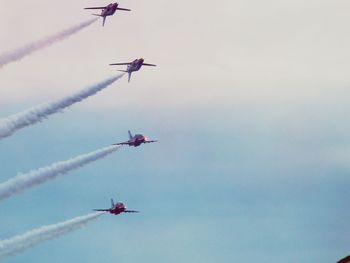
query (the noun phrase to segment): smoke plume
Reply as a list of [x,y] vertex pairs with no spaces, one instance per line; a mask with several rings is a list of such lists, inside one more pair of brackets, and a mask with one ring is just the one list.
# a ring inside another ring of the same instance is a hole
[[116,146],[112,145],[114,146],[109,146],[71,159],[54,163],[49,166],[37,169],[24,174],[20,174],[0,184],[0,201],[13,195],[24,191],[35,186],[46,182],[52,180],[57,177],[64,175],[71,171],[90,163],[100,159],[116,151],[121,146]]
[[106,88],[124,75],[125,74],[120,74],[122,75],[115,76],[92,86],[86,88],[75,94],[47,103],[41,104],[18,113],[10,116],[6,118],[0,119],[0,139],[11,135],[18,130],[27,126],[35,124],[43,120],[49,116],[62,110],[93,95]]
[[62,31],[54,35],[45,38],[36,42],[31,43],[27,45],[9,52],[0,55],[0,68],[9,63],[17,61],[34,52],[40,50],[66,38],[76,33],[90,25],[95,22],[98,18],[94,18],[84,22]]
[[77,217],[73,219],[59,223],[51,225],[44,226],[13,237],[5,240],[0,240],[0,260],[11,255],[16,254],[24,250],[28,249],[45,241],[54,239],[69,233],[78,229],[95,220],[104,213],[93,213],[88,215]]

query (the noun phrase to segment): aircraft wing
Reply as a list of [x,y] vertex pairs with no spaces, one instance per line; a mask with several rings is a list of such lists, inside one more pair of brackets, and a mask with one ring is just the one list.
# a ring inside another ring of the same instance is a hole
[[127,142],[124,142],[112,144],[113,145],[129,145],[129,144],[128,140]]
[[129,65],[132,63],[111,63],[113,64],[108,64],[111,65]]
[[152,140],[148,141],[145,141],[145,143],[150,143],[159,142],[156,140]]
[[146,66],[157,66],[154,64],[144,63],[141,65]]
[[123,212],[128,213],[139,213],[139,211],[130,210],[126,210]]
[[121,8],[118,7],[117,10],[127,11],[131,11],[131,9]]
[[110,212],[110,209],[94,209],[94,211],[101,211],[106,212]]
[[86,9],[104,9],[107,7],[86,7],[88,8],[83,8]]

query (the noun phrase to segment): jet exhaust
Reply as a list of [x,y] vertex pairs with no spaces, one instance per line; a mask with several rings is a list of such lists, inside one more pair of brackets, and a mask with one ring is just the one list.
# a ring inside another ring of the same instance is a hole
[[49,36],[43,39],[36,42],[33,42],[22,47],[6,53],[0,55],[0,68],[10,63],[20,60],[25,57],[36,51],[40,50],[47,47],[68,37],[76,33],[97,21],[97,18],[94,18],[69,28],[58,33],[54,35]]
[[43,226],[13,237],[4,240],[0,240],[0,260],[11,255],[13,255],[30,248],[43,242],[54,239],[79,229],[91,222],[95,220],[99,217],[104,213],[98,212],[100,213],[94,213],[79,217],[56,224]]
[[105,157],[114,152],[120,148],[120,146],[109,146],[86,154],[84,154],[76,157],[65,161],[60,161],[52,164],[48,166],[37,169],[24,174],[20,174],[0,184],[0,201],[4,199],[8,198],[15,194],[22,192],[31,188],[37,185],[42,184],[55,178],[66,174],[71,171],[79,168]]
[[120,74],[122,75],[115,76],[92,86],[86,88],[74,94],[51,102],[38,105],[18,113],[10,116],[6,118],[0,119],[0,139],[7,137],[11,135],[18,130],[23,128],[27,126],[35,124],[45,119],[50,115],[59,112],[64,109],[93,95],[106,88],[113,83],[123,76],[125,74]]

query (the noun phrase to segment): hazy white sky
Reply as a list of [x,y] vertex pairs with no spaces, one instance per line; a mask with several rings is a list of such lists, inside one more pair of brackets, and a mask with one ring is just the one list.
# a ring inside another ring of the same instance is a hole
[[[114,74],[115,68],[107,66],[110,62],[127,61],[142,56],[148,61],[159,65],[156,69],[147,68],[133,76],[133,82],[129,85],[125,82],[114,89],[120,89],[117,95],[113,92],[103,100],[95,100],[92,104],[101,107],[114,107],[134,101],[161,107],[170,103],[192,105],[200,103],[239,103],[243,101],[277,103],[282,100],[312,100],[316,98],[324,99],[346,86],[349,57],[347,50],[350,43],[347,11],[350,4],[346,1],[222,1],[217,3],[198,1],[175,1],[171,2],[157,1],[140,3],[132,0],[119,5],[132,8],[132,12],[124,12],[109,18],[105,29],[98,23],[66,41],[22,61],[2,69],[1,86],[10,86],[1,97],[1,103],[21,101],[32,98],[34,103],[75,90]],[[104,1],[82,1],[53,3],[46,1],[22,2],[4,1],[0,14],[5,23],[1,23],[0,28],[3,50],[9,50],[58,31],[89,18],[90,11],[82,10],[83,6],[102,5]],[[142,94],[142,101],[128,90],[137,89],[138,94]],[[123,97],[115,104],[115,96]],[[16,10],[16,16],[9,10]]]

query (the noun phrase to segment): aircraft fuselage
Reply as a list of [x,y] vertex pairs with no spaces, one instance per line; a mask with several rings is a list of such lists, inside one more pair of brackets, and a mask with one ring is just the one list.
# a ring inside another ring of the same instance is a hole
[[112,214],[118,215],[119,214],[125,212],[127,208],[126,207],[123,203],[116,203],[108,212]]
[[146,142],[147,140],[147,139],[144,135],[138,134],[136,134],[133,138],[128,141],[129,145],[129,146],[133,146],[136,147],[141,145],[141,144]]
[[141,68],[144,61],[144,59],[142,58],[138,59],[136,59],[130,63],[127,67],[127,72],[133,72],[137,71]]
[[108,16],[112,16],[116,11],[118,7],[118,3],[112,3],[110,4],[106,7],[106,8],[101,11],[101,16],[105,17]]

